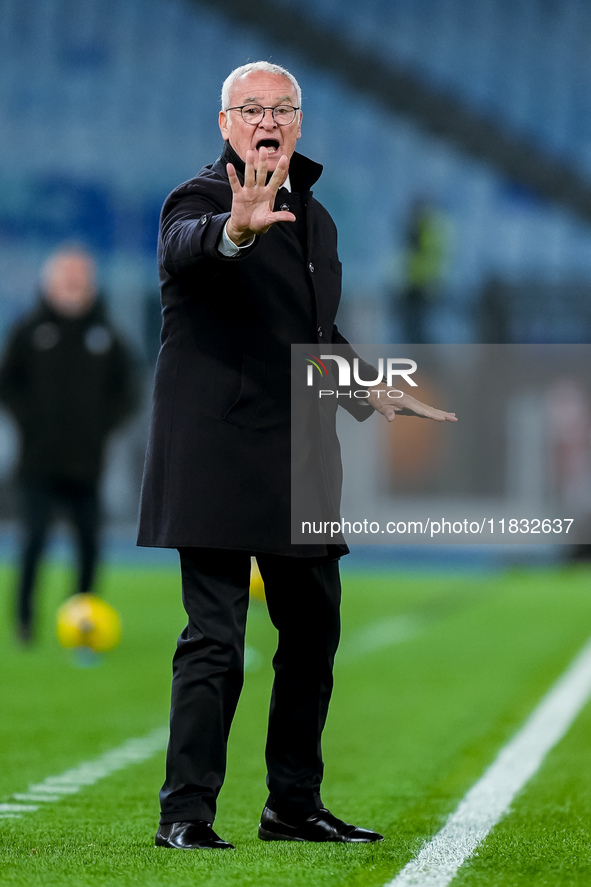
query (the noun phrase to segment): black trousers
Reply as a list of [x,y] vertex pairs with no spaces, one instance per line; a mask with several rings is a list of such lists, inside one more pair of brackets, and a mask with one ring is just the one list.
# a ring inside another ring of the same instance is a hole
[[80,592],[89,592],[92,588],[95,576],[98,552],[99,504],[96,484],[66,479],[43,479],[36,481],[28,481],[22,488],[22,520],[24,532],[17,597],[17,617],[21,627],[27,629],[31,627],[34,615],[34,590],[40,561],[46,544],[48,531],[52,521],[58,514],[67,518],[76,533],[78,574],[76,590]]
[[[243,552],[180,548],[183,602],[189,622],[180,636],[174,658],[169,742],[166,764],[166,778],[160,794],[162,824],[186,820],[214,821],[217,798],[225,776],[227,740],[243,682],[244,638],[249,597],[250,556]],[[340,581],[338,560],[326,560],[256,555],[263,579],[270,618],[278,631],[278,646],[273,661],[275,675],[271,699],[266,750],[268,803],[275,811],[291,818],[304,817],[322,806],[320,791],[323,773],[321,738],[333,685],[332,670],[340,632]]]

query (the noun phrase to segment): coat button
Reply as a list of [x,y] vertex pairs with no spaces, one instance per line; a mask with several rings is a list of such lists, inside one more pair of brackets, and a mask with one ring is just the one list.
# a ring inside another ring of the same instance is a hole
[[208,216],[207,215],[203,215],[199,220],[201,225],[205,225],[208,220]]
[[311,262],[310,261],[308,268],[309,266],[309,271],[312,273],[314,273],[315,267],[314,269],[314,264]]
[[318,338],[322,338],[323,336],[323,330],[321,326],[320,325],[317,329],[317,332]]

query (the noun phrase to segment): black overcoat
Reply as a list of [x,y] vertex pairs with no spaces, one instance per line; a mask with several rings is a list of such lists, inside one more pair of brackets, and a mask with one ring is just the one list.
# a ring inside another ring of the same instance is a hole
[[[331,343],[348,345],[334,324],[341,293],[341,272],[334,221],[309,190],[323,168],[295,152],[290,165],[292,192],[280,191],[276,205],[289,204],[299,222],[276,224],[236,258],[222,257],[217,247],[231,209],[232,195],[225,164],[231,158],[241,179],[244,167],[228,144],[221,157],[170,193],[163,206],[158,249],[163,325],[156,371],[153,414],[143,480],[138,543],[145,546],[180,547],[206,547],[305,556],[332,553],[321,545],[290,545],[290,364],[292,343],[317,343],[320,351]],[[373,412],[362,402],[346,405],[361,421]],[[341,465],[332,466],[337,476]]]

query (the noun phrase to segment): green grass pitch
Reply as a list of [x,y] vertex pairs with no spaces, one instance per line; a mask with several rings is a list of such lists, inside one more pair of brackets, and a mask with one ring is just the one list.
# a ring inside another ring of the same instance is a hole
[[[222,836],[236,844],[236,851],[182,853],[153,848],[158,813],[157,794],[163,775],[163,753],[108,776],[98,783],[16,819],[0,819],[0,885],[58,887],[85,885],[200,887],[376,887],[386,884],[437,830],[591,635],[591,572],[588,568],[418,574],[357,570],[344,564],[343,639],[336,670],[336,686],[324,742],[326,768],[323,799],[338,816],[384,831],[387,840],[373,847],[260,842],[255,833],[266,794],[263,754],[275,634],[261,601],[251,603],[247,643],[254,652],[231,738],[227,780],[220,798],[216,825]],[[54,615],[72,580],[66,568],[51,564],[44,570],[41,593],[41,636],[35,649],[23,650],[13,641],[9,616],[13,572],[9,566],[0,568],[0,581],[5,591],[1,624],[0,804],[49,776],[58,774],[167,722],[171,651],[183,624],[177,572],[166,568],[103,568],[101,592],[123,614],[123,642],[97,666],[83,668],[54,640]],[[567,887],[591,884],[589,825],[591,821],[591,711],[588,705],[472,859],[461,868],[453,884],[464,887]]]

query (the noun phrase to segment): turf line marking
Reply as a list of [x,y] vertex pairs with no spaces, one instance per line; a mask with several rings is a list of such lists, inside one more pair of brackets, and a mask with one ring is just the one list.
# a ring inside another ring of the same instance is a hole
[[46,803],[61,800],[62,795],[50,794],[34,794],[30,792],[24,793],[16,793],[12,795],[12,798],[17,801],[36,802]]
[[244,652],[244,668],[245,672],[257,672],[261,666],[263,659],[261,653],[250,645],[246,644]]
[[2,818],[18,818],[22,812],[34,811],[39,808],[28,805],[9,803],[2,803],[0,806],[0,810],[2,814]]
[[356,631],[342,643],[338,656],[338,664],[347,664],[374,652],[406,641],[416,636],[424,630],[425,621],[414,615],[402,615],[380,620],[364,626]]
[[40,802],[44,804],[58,801],[77,793],[84,787],[92,785],[113,773],[134,764],[146,761],[165,748],[168,740],[168,727],[162,727],[154,730],[145,736],[126,740],[123,744],[108,751],[96,759],[85,762],[60,774],[50,776],[41,782],[30,785],[26,792],[13,794],[10,803],[0,803],[0,818],[20,818],[23,814],[38,811]]
[[538,770],[549,752],[565,734],[591,695],[591,639],[543,698],[514,738],[502,749],[493,763],[468,792],[442,828],[401,871],[386,887],[445,887],[452,881],[461,865],[469,858],[495,825],[509,812],[511,802]]

